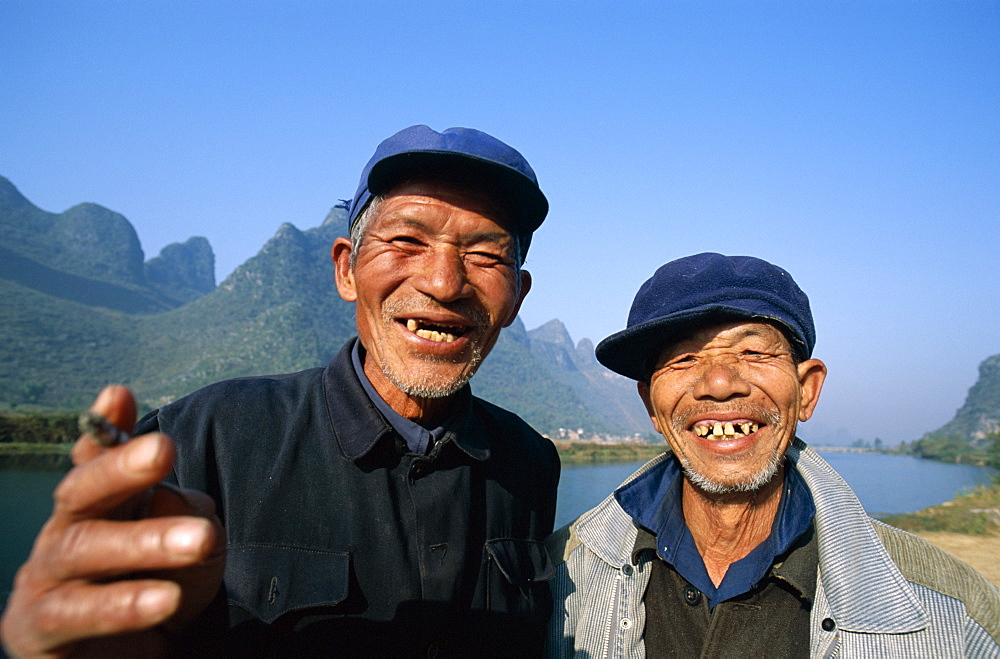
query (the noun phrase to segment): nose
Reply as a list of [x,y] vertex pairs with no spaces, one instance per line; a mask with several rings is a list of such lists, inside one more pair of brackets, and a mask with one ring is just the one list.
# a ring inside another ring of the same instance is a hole
[[472,287],[468,277],[467,267],[458,250],[448,246],[435,249],[428,252],[418,265],[417,270],[412,277],[413,284],[416,289],[440,302],[445,303],[473,296]]
[[716,361],[706,366],[695,386],[693,394],[697,399],[709,399],[721,401],[728,400],[734,397],[748,396],[751,392],[749,383],[743,377],[737,364]]

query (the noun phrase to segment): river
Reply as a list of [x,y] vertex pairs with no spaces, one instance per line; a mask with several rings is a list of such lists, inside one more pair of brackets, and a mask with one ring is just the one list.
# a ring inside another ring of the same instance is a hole
[[[990,468],[947,464],[908,457],[876,454],[824,453],[825,457],[855,490],[866,509],[874,515],[911,512],[949,500],[962,491],[989,482],[996,472]],[[51,493],[63,472],[49,469],[9,468],[0,462],[0,565],[0,605],[9,589],[18,565],[26,559],[34,537],[51,510]],[[556,517],[556,527],[562,526],[598,503],[643,463],[568,464],[563,466]]]
[[[950,500],[958,493],[981,484],[988,484],[996,474],[995,470],[985,467],[949,464],[905,456],[864,453],[821,452],[821,454],[852,487],[867,511],[874,516],[912,512]],[[576,516],[598,504],[644,462],[568,464],[563,465],[555,523],[557,528],[573,520]]]

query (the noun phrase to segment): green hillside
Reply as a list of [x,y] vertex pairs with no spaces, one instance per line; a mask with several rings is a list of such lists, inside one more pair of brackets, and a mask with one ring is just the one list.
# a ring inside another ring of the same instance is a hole
[[[86,406],[104,383],[119,382],[131,387],[145,408],[155,407],[222,378],[294,371],[326,363],[354,333],[353,305],[343,301],[336,292],[329,252],[333,240],[346,231],[346,210],[335,207],[320,226],[304,231],[285,223],[261,250],[216,287],[212,270],[214,257],[206,239],[198,238],[166,247],[159,256],[145,262],[134,230],[123,216],[90,203],[58,215],[42,211],[23,198],[10,182],[0,177],[0,228],[7,232],[0,241],[0,362],[0,406],[10,409],[70,409]],[[477,394],[516,412],[545,433],[561,427],[583,427],[593,432],[630,433],[646,430],[641,413],[625,412],[621,401],[636,398],[632,384],[577,355],[569,361],[553,359],[552,341],[536,334],[535,340],[518,319],[502,336],[472,383]]]
[[968,393],[966,400],[953,419],[940,428],[927,434],[908,448],[917,456],[952,462],[985,464],[989,461],[994,439],[1000,428],[1000,355],[993,355],[979,365],[979,377]]

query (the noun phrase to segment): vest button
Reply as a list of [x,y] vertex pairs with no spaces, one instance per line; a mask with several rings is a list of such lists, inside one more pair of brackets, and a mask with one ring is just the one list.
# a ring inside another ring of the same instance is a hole
[[631,576],[633,573],[633,567],[629,564],[624,564],[621,568],[622,573],[626,576]]
[[830,618],[826,618],[821,622],[821,626],[824,631],[831,632],[836,628],[836,624],[834,620]]
[[700,602],[702,598],[702,593],[697,589],[690,585],[685,587],[683,593],[684,599],[687,604],[691,606],[697,606]]

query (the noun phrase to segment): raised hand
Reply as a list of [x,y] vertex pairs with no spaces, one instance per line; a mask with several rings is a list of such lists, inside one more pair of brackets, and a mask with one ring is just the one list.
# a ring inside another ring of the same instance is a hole
[[[225,541],[210,498],[201,493],[164,487],[158,484],[168,474],[176,456],[173,442],[162,434],[149,434],[113,447],[105,447],[84,434],[72,448],[74,466],[55,490],[53,513],[39,534],[27,562],[20,568],[0,626],[4,649],[14,656],[67,656],[73,654],[155,653],[163,647],[169,633],[178,630],[204,609],[214,597],[223,578]],[[136,420],[135,400],[125,387],[113,386],[104,389],[91,409],[128,433]]]

